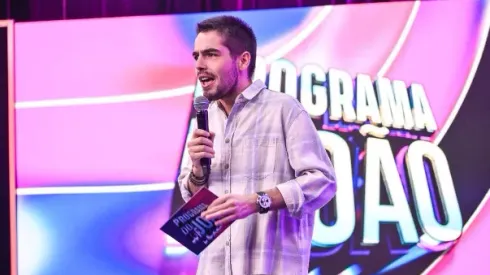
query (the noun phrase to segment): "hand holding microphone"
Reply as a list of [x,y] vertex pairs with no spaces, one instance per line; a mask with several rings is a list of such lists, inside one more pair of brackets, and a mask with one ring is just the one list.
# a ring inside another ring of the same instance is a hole
[[209,105],[207,98],[201,96],[194,99],[194,107],[196,110],[196,116],[198,127],[198,129],[194,130],[191,140],[187,144],[189,155],[193,164],[193,174],[198,177],[208,177],[210,172],[211,164],[211,158],[213,158],[215,153],[213,147],[214,133],[209,131],[207,110]]
[[191,140],[187,144],[189,155],[192,161],[193,165],[193,172],[196,176],[200,177],[204,177],[204,169],[210,169],[210,159],[213,158],[215,153],[213,147],[214,134],[201,129],[196,129],[193,133]]

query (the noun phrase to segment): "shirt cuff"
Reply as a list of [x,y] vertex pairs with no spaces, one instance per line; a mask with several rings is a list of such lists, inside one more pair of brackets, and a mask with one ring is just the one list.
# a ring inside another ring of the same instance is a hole
[[191,199],[192,195],[192,194],[189,189],[188,184],[189,184],[190,172],[188,174],[183,177],[179,180],[180,184],[179,185],[181,194],[184,201],[187,202]]
[[275,187],[278,189],[282,196],[289,212],[292,217],[298,218],[302,218],[302,207],[305,201],[305,198],[299,183],[294,179],[278,185]]

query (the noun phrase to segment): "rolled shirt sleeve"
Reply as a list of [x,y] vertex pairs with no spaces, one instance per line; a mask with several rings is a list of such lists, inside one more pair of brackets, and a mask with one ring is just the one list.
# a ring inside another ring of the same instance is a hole
[[295,178],[284,183],[278,184],[277,187],[280,192],[291,215],[298,218],[306,214],[310,214],[327,204],[334,196],[336,192],[336,183],[333,165],[322,144],[316,129],[310,117],[306,111],[302,110],[292,121],[286,129],[286,146],[288,153],[290,165],[295,172]]
[[189,190],[188,185],[190,174],[192,170],[192,162],[189,157],[187,153],[185,153],[184,156],[186,159],[186,165],[182,168],[178,177],[178,182],[181,194],[184,201],[184,202],[188,202],[192,196],[192,194]]
[[[178,183],[181,194],[184,202],[188,202],[192,196],[192,194],[188,187],[190,174],[192,170],[192,161],[189,155],[187,148],[186,147],[183,153],[183,158],[186,164],[182,166],[180,173],[178,177]],[[191,139],[194,131],[197,127],[195,120],[194,118],[191,122],[190,128],[188,134],[186,138],[185,144],[187,144]]]

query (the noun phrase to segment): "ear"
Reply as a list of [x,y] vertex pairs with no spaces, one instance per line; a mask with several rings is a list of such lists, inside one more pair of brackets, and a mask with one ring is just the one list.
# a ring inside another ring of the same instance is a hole
[[244,52],[238,56],[237,65],[239,70],[244,71],[242,70],[247,70],[249,65],[250,65],[251,59],[251,54],[247,51]]

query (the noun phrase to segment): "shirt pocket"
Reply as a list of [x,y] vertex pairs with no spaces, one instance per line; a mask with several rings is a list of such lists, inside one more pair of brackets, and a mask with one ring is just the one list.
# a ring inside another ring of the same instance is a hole
[[245,163],[245,177],[248,179],[259,180],[264,179],[272,175],[275,171],[277,157],[278,137],[263,136],[257,137],[249,137],[244,140],[243,147],[243,156]]

